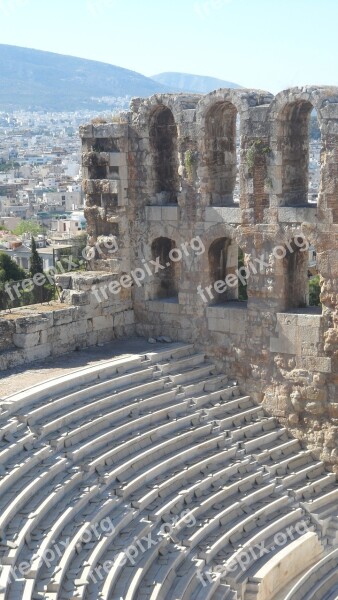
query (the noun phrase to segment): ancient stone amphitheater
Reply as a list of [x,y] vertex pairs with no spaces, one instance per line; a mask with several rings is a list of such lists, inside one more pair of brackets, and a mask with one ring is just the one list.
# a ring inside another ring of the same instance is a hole
[[[84,180],[92,272],[59,276],[63,302],[40,312],[38,307],[1,316],[0,369],[108,342],[105,360],[10,395],[2,388],[0,423],[0,600],[333,600],[338,598],[338,486],[336,481],[338,429],[338,283],[338,88],[308,88],[287,90],[276,96],[253,90],[219,90],[204,97],[173,95],[133,100],[131,110],[110,123],[95,122],[82,129]],[[309,202],[307,125],[313,108],[317,111],[321,134],[321,179],[318,200]],[[321,276],[321,307],[308,307],[309,248],[316,251],[316,265]],[[244,301],[239,283],[226,290],[218,284],[237,273],[240,263],[251,270]],[[129,351],[118,354],[119,338],[129,338]]]

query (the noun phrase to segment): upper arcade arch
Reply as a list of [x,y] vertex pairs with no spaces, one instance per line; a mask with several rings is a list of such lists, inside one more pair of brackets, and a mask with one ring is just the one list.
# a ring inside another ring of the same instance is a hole
[[244,144],[243,139],[250,133],[247,125],[249,117],[249,108],[269,104],[273,96],[267,92],[244,90],[222,89],[207,95],[199,102],[196,113],[196,118],[200,126],[201,134],[199,138],[200,160],[200,180],[202,184],[202,193],[207,199],[206,203],[217,206],[232,206],[240,194],[239,186],[241,165],[240,158]]
[[282,195],[282,205],[289,206],[303,206],[309,203],[309,183],[310,127],[311,116],[314,110],[314,106],[311,102],[303,100],[298,100],[287,104],[278,117],[278,137],[277,146],[282,158],[281,189]]
[[154,194],[161,194],[165,195],[165,201],[169,203],[177,202],[177,196],[179,189],[178,162],[178,152],[177,141],[178,135],[177,126],[172,111],[163,104],[159,104],[153,111],[150,118],[149,127],[149,136],[153,165],[153,180]]
[[234,193],[238,171],[237,150],[237,111],[235,106],[229,102],[219,102],[211,107],[206,116],[205,125],[205,139],[204,143],[205,153],[204,157],[208,180],[208,189],[211,199],[211,204],[218,206],[230,205],[234,203]]
[[[322,179],[321,154],[325,144],[325,132],[323,110],[328,103],[337,102],[338,88],[307,87],[305,88],[294,88],[280,92],[274,99],[269,108],[270,145],[272,152],[271,159],[272,177],[275,181],[273,205],[295,207],[303,206],[312,206],[310,201],[316,200],[322,189]],[[310,141],[310,124],[317,117],[321,137],[315,142]],[[311,177],[314,183],[311,187]],[[311,153],[312,160],[310,165]]]
[[153,240],[151,246],[151,252],[152,260],[156,262],[158,261],[161,266],[158,271],[154,276],[152,286],[152,299],[178,298],[178,292],[181,266],[176,259],[178,250],[175,241],[168,237],[161,236]]

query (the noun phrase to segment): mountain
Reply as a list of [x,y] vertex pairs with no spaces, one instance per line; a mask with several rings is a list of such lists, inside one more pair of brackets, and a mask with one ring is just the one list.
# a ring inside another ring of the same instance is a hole
[[172,90],[159,83],[136,72],[105,63],[21,47],[0,44],[0,111],[15,109],[31,110],[38,109],[61,111],[90,110],[104,110],[111,107],[114,103],[112,97],[135,96],[148,96],[158,92],[167,92]]
[[200,93],[204,94],[220,88],[238,88],[243,87],[238,84],[207,76],[202,76],[183,73],[171,72],[167,72],[152,76],[153,80],[163,85],[167,86],[176,92],[187,92]]

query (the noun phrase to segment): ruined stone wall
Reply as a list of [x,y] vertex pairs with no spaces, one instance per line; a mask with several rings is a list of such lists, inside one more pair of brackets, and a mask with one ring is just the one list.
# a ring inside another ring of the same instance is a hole
[[[170,276],[160,273],[133,284],[131,291],[137,331],[145,336],[168,335],[174,339],[195,342],[219,360],[220,365],[240,380],[242,386],[300,437],[305,436],[312,446],[329,462],[337,464],[338,420],[338,315],[337,306],[338,284],[338,89],[309,87],[283,91],[275,97],[265,91],[245,90],[219,90],[205,96],[185,95],[167,95],[133,100],[130,112],[121,116],[120,123],[92,125],[82,128],[84,173],[88,222],[92,245],[107,235],[117,235],[119,251],[113,258],[99,254],[92,267],[114,271],[116,278],[149,264],[160,245],[180,248],[197,237],[203,242],[204,253],[186,251]],[[211,263],[217,250],[222,273],[232,273],[234,262],[223,248],[242,249],[245,263],[258,267],[247,279],[247,303],[234,302],[236,291],[220,304],[208,297],[206,303],[197,292],[198,285],[203,290],[213,282]],[[307,163],[306,138],[308,120],[313,108],[317,111],[322,136],[321,183],[318,205],[308,204],[306,194]],[[322,288],[322,310],[312,311],[302,306],[307,275],[302,266],[302,254],[293,251],[296,241],[305,238],[315,247]],[[239,203],[235,198],[234,163],[236,114],[240,129]],[[276,246],[288,249],[287,259],[281,259],[275,252]],[[166,183],[169,172],[176,174],[171,186]],[[264,262],[264,268],[254,261],[257,257]],[[118,172],[109,170],[110,165],[119,167]]]
[[97,296],[94,292],[98,285],[106,287],[115,280],[113,274],[82,272],[68,276],[58,275],[58,283],[63,286],[62,303],[54,302],[49,305],[37,305],[14,309],[9,313],[3,313],[0,319],[0,371],[37,360],[108,342],[117,338],[128,337],[135,334],[135,324],[130,292],[126,291],[121,296],[101,294]]

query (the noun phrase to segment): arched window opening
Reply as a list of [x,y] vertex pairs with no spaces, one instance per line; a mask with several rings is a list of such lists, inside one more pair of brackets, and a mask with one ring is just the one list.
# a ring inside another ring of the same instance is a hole
[[287,105],[282,113],[280,138],[282,154],[282,202],[284,206],[303,206],[317,203],[320,184],[320,162],[321,140],[317,117],[311,103],[304,101],[299,101]]
[[246,302],[248,297],[247,294],[247,281],[243,267],[244,267],[244,253],[234,240],[227,238],[219,238],[210,245],[208,257],[209,259],[209,276],[211,284],[207,290],[207,295],[212,304],[219,304],[226,303],[230,301],[237,301]]
[[97,164],[90,167],[89,168],[89,178],[92,179],[106,179],[107,177],[107,170],[106,166]]
[[321,306],[320,295],[321,291],[320,278],[317,261],[317,254],[315,249],[313,246],[309,246],[309,263],[308,268],[309,290],[309,306]]
[[297,237],[288,244],[284,261],[285,301],[287,310],[321,306],[320,299],[320,286],[316,252],[313,246],[308,244],[304,238]]
[[171,203],[177,203],[177,195],[179,190],[178,167],[177,132],[177,127],[172,113],[170,109],[162,105],[153,112],[150,123],[150,144],[153,155],[154,181],[154,193],[161,195],[162,204]]
[[309,138],[309,179],[308,200],[309,204],[317,204],[320,188],[321,164],[321,151],[322,147],[321,142],[321,133],[317,113],[314,109],[310,115]]
[[233,195],[233,201],[235,204],[239,204],[240,198],[240,169],[241,151],[240,122],[240,117],[237,112],[236,127],[236,180]]
[[239,137],[238,133],[239,129],[239,120],[236,107],[231,102],[220,102],[211,108],[206,118],[205,142],[206,158],[206,163],[208,174],[208,190],[211,196],[211,204],[217,206],[226,206],[233,205],[235,198],[239,201],[239,163],[238,159],[239,149]]
[[176,257],[180,255],[175,251],[176,245],[172,239],[164,237],[159,237],[153,241],[151,248],[152,258],[159,265],[165,268],[157,268],[157,272],[154,276],[152,299],[171,298],[178,298],[179,264]]

